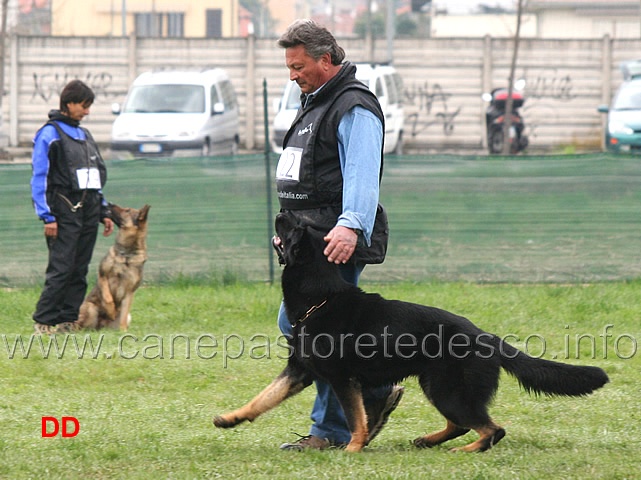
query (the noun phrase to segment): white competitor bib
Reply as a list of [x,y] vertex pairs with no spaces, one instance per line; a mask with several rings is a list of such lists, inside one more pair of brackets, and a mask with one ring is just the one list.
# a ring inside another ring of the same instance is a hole
[[287,147],[282,153],[279,160],[276,171],[276,180],[300,181],[300,173],[301,161],[303,150],[302,148],[292,147]]
[[96,168],[81,168],[76,170],[78,185],[79,189],[99,189],[102,187],[101,182],[99,170]]

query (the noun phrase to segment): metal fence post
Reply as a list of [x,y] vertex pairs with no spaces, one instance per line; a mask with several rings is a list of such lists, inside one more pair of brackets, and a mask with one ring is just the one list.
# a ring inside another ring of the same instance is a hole
[[267,205],[267,230],[269,239],[268,246],[269,274],[269,279],[270,283],[274,283],[274,272],[273,251],[271,241],[273,234],[272,204],[270,156],[268,108],[267,81],[264,77],[263,85],[264,126],[265,136],[264,141],[265,145],[264,149],[265,165],[266,195]]

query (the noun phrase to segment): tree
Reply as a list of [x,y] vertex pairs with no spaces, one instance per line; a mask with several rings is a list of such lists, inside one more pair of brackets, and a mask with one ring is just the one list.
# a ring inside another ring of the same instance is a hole
[[[396,17],[395,30],[399,35],[406,35],[410,36],[414,35],[417,29],[417,24],[408,13],[403,15]],[[384,11],[379,11],[371,15],[371,31],[374,38],[385,36],[385,29],[386,19]],[[359,15],[354,26],[354,33],[360,37],[366,37],[368,17],[366,13]]]
[[396,24],[396,31],[398,35],[414,36],[417,31],[417,23],[410,14],[406,13],[397,17]]
[[[385,34],[385,18],[383,12],[379,11],[371,15],[371,33],[374,38],[379,37],[383,37]],[[366,13],[360,15],[355,22],[354,27],[354,33],[360,37],[365,37],[367,30],[368,15]]]
[[518,56],[518,49],[520,41],[520,31],[522,11],[522,0],[518,0],[517,17],[517,24],[514,39],[513,53],[510,68],[510,72],[508,82],[508,93],[506,101],[506,120],[503,126],[503,154],[506,155],[510,154],[511,144],[509,140],[509,135],[512,123],[512,113],[513,100],[512,96],[514,87],[515,70]]

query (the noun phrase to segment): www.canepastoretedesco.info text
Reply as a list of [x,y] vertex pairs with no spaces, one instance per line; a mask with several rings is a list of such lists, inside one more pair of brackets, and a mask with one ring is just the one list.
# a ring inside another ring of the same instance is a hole
[[[470,338],[463,334],[454,335],[446,339],[442,330],[417,338],[410,334],[392,335],[385,329],[378,339],[374,334],[345,334],[333,337],[322,333],[312,337],[302,328],[295,340],[285,335],[256,334],[245,336],[236,333],[191,335],[183,334],[160,335],[152,333],[140,336],[129,333],[117,335],[100,333],[70,334],[63,336],[31,336],[1,334],[4,357],[10,360],[25,359],[36,356],[46,359],[61,359],[70,357],[81,359],[163,360],[196,359],[206,360],[221,359],[225,368],[230,362],[246,356],[252,359],[287,359],[296,351],[299,356],[325,358],[334,355],[357,355],[362,359],[391,356],[410,359],[418,355],[432,360],[444,355],[461,359],[473,354],[480,356],[509,355],[502,347],[508,343],[533,357],[557,360],[566,359],[596,358],[629,360],[637,354],[637,340],[632,334],[617,333],[614,324],[606,324],[599,333],[556,333],[547,340],[545,335],[534,333],[524,337],[514,334],[497,337],[489,333]],[[567,324],[564,331],[569,331]]]

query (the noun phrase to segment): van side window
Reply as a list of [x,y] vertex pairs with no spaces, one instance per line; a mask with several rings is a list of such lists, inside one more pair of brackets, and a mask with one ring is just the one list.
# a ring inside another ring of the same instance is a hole
[[384,78],[388,94],[389,102],[391,104],[395,104],[398,102],[396,86],[391,75],[385,75]]
[[381,76],[376,79],[375,89],[375,93],[376,97],[380,99],[384,97],[385,93],[383,88]]
[[221,102],[216,86],[217,85],[212,85],[211,88],[211,108],[213,112],[213,109],[215,104]]
[[237,99],[232,85],[230,81],[224,80],[220,85],[223,98],[223,101],[225,105],[225,109],[232,109],[237,107]]
[[285,109],[298,109],[300,106],[300,101],[301,91],[299,86],[294,82],[292,82],[289,92],[288,99],[287,97],[286,102]]
[[396,87],[396,91],[398,95],[398,100],[399,106],[403,104],[404,91],[403,90],[403,81],[401,75],[397,73],[393,73],[395,74],[392,74],[392,78]]

